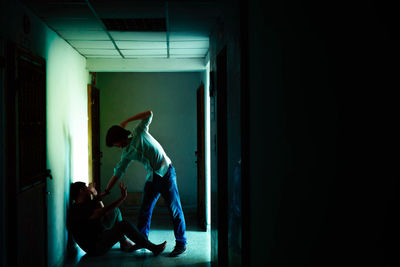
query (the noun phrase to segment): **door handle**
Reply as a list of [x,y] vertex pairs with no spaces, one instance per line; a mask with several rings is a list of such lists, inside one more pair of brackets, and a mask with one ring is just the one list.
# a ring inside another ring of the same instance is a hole
[[49,169],[48,168],[45,172],[45,176],[48,178],[53,179],[52,175],[51,174],[51,170]]

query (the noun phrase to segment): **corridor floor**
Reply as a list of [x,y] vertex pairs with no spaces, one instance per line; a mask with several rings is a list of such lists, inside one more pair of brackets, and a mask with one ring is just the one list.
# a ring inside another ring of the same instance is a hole
[[[195,215],[185,214],[187,229],[186,233],[188,241],[187,251],[178,257],[174,258],[168,257],[169,252],[173,250],[175,244],[175,240],[173,232],[173,227],[168,215],[162,212],[158,212],[153,215],[151,230],[148,238],[155,243],[160,243],[166,240],[167,246],[164,252],[155,258],[150,251],[144,249],[130,253],[122,252],[119,248],[118,242],[106,255],[95,257],[88,257],[83,250],[78,249],[77,256],[73,259],[69,259],[65,266],[97,266],[95,267],[112,266],[124,267],[133,266],[159,267],[168,266],[187,266],[196,267],[211,266],[210,261],[210,234],[206,232],[200,231],[197,224]],[[128,212],[127,219],[135,223],[136,214]]]

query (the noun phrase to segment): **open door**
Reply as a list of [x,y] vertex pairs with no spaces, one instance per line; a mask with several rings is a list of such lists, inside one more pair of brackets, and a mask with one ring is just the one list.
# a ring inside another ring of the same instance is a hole
[[205,119],[204,96],[204,85],[202,84],[197,90],[197,149],[196,154],[197,158],[196,162],[197,164],[198,190],[197,213],[199,226],[203,231],[207,231],[206,212],[206,192],[205,169]]
[[99,89],[91,85],[88,85],[88,128],[89,160],[89,182],[94,182],[96,185],[96,190],[100,193],[100,161],[102,155],[100,149],[100,110]]
[[50,171],[46,169],[46,67],[45,60],[8,42],[6,57],[6,79],[5,94],[6,142],[5,146],[6,162],[5,166],[6,180],[7,222],[7,266],[47,266],[47,177],[51,178]]

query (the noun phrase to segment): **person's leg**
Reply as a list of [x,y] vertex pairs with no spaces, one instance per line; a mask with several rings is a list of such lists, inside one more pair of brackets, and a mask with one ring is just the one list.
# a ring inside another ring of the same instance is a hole
[[169,212],[172,218],[174,227],[174,232],[176,240],[176,247],[185,247],[187,242],[186,235],[185,236],[186,226],[185,221],[180,199],[178,190],[176,182],[176,178],[175,169],[171,166],[166,174],[163,178],[163,185],[161,190],[161,194],[165,200],[169,210]]
[[115,209],[110,212],[110,213],[105,215],[102,220],[102,224],[106,231],[112,228],[117,222],[122,221],[122,216],[119,208],[115,208]]
[[151,218],[154,207],[160,195],[160,193],[156,189],[153,183],[154,182],[146,182],[145,185],[142,199],[142,203],[140,208],[137,227],[142,234],[147,238],[149,233],[151,221]]
[[[109,213],[104,216],[102,220],[102,224],[104,228],[104,230],[109,230],[113,228],[116,223],[122,221],[122,215],[120,210],[118,207],[114,209]],[[124,236],[123,235],[119,241],[121,250],[125,251],[129,251],[134,244]]]
[[109,230],[104,231],[100,236],[98,241],[96,245],[96,248],[93,254],[101,255],[105,253],[117,242],[125,235],[129,237],[133,241],[137,244],[152,251],[156,255],[162,252],[165,248],[167,242],[161,243],[163,244],[156,245],[149,241],[143,234],[138,231],[136,227],[127,221],[124,220],[117,222],[113,228]]
[[117,227],[116,227],[118,223],[117,223],[110,229],[104,231],[100,234],[96,243],[95,249],[91,251],[90,252],[91,255],[102,255],[104,254],[113,247],[113,245],[120,241],[124,236],[123,232]]

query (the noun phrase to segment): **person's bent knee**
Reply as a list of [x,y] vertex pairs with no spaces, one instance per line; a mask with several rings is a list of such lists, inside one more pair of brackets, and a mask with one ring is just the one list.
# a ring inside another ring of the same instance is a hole
[[131,224],[129,222],[123,219],[122,221],[117,222],[116,226],[123,232],[126,230],[124,229],[128,229],[126,228],[131,226]]

